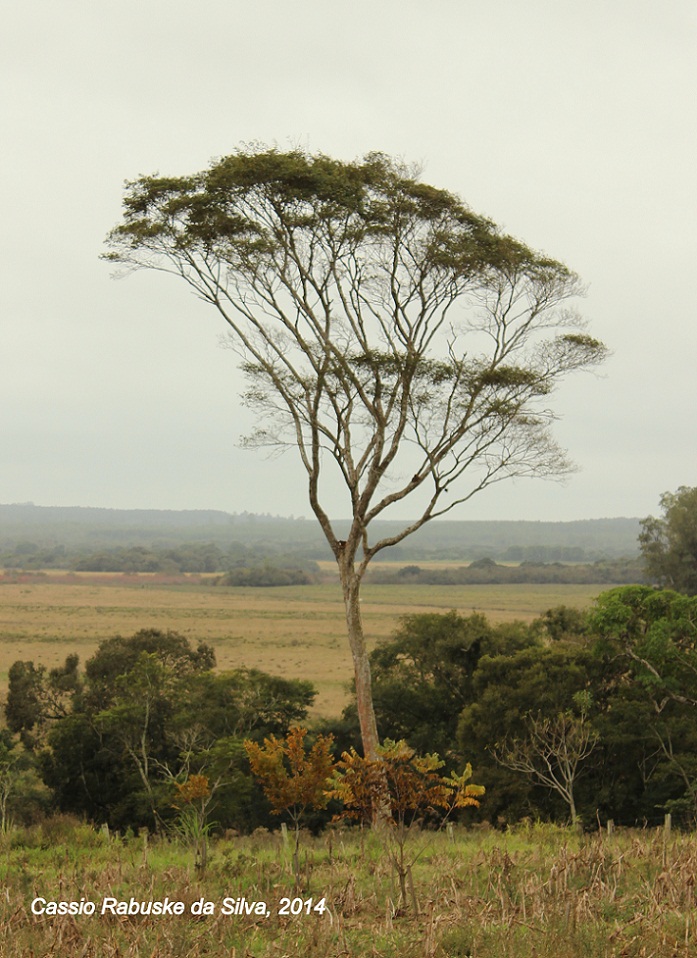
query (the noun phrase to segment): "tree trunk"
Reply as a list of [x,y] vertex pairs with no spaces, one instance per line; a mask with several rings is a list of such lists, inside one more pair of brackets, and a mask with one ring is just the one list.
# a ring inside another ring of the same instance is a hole
[[377,750],[379,739],[373,704],[370,667],[363,629],[360,605],[360,578],[356,576],[352,564],[344,564],[339,561],[346,616],[348,638],[353,659],[358,717],[360,726],[364,757],[373,760],[378,757]]
[[578,816],[574,796],[572,791],[569,787],[568,798],[571,820],[572,827],[577,828],[580,826],[580,822]]

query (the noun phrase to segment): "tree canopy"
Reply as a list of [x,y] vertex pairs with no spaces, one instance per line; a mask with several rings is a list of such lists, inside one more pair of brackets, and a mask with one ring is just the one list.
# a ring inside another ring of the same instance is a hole
[[657,590],[641,586],[629,586],[610,590],[600,595],[590,618],[591,629],[598,635],[601,647],[625,658],[634,676],[649,693],[659,714],[670,700],[697,707],[697,690],[694,685],[697,674],[697,597],[682,595],[670,590]]
[[[567,267],[511,238],[452,194],[420,182],[416,170],[376,152],[352,163],[295,150],[286,152],[255,146],[222,158],[201,173],[180,177],[144,176],[126,185],[123,222],[109,234],[107,259],[130,268],[156,269],[179,276],[223,317],[250,384],[244,399],[259,415],[257,430],[245,440],[251,445],[296,448],[306,473],[310,505],[337,559],[343,590],[364,747],[373,756],[378,742],[359,602],[361,578],[373,556],[493,483],[515,476],[560,476],[570,465],[550,434],[550,394],[565,374],[600,363],[606,352],[566,303],[581,291],[578,279]],[[415,518],[381,539],[371,540],[370,524],[408,497]],[[346,537],[338,535],[327,511],[326,493],[338,475],[352,521]]]
[[697,594],[697,487],[681,486],[675,493],[665,492],[660,499],[663,515],[659,518],[650,516],[642,520],[639,541],[647,572],[658,585],[691,595]]
[[210,781],[217,821],[238,827],[262,823],[264,810],[260,794],[254,795],[242,741],[285,734],[291,724],[305,720],[316,692],[310,682],[272,676],[257,670],[240,669],[216,674],[213,650],[202,642],[196,648],[181,634],[146,628],[127,638],[119,636],[104,640],[80,672],[76,655],[68,658],[64,667],[48,671],[29,662],[15,662],[9,673],[9,690],[5,711],[9,731],[18,732],[37,757],[43,780],[53,791],[54,802],[60,810],[83,814],[116,827],[159,826],[173,815],[175,788],[193,776],[202,776]]
[[[475,613],[465,618],[452,611],[445,614],[428,613],[405,616],[390,640],[380,643],[370,654],[375,706],[379,725],[385,736],[395,740],[405,739],[420,752],[435,751],[448,757],[455,747],[458,718],[463,708],[471,703],[473,678],[481,656],[513,651],[530,643],[529,629],[520,622],[494,626],[483,615]],[[353,719],[353,709],[350,705],[345,712],[345,719]]]

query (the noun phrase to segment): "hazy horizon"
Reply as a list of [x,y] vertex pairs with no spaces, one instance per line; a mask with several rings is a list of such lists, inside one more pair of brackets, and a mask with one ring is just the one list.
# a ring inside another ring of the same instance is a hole
[[[253,512],[248,510],[226,510],[204,507],[176,509],[137,506],[125,508],[95,505],[65,504],[60,505],[54,504],[36,503],[30,500],[0,503],[0,509],[7,507],[31,507],[39,509],[60,509],[73,510],[77,509],[116,512],[214,513],[236,517],[250,516],[291,521],[305,521],[309,523],[318,522],[311,513],[291,514],[274,513],[267,509]],[[616,520],[639,521],[645,517],[623,515],[582,517],[561,520],[543,519],[528,519],[464,518],[448,515],[430,520],[426,525],[441,522],[518,522],[541,523],[549,522],[554,524]],[[376,522],[394,522],[399,523],[408,522],[409,518],[401,518],[380,517]],[[330,516],[330,521],[345,523],[352,521],[349,515],[344,516]]]

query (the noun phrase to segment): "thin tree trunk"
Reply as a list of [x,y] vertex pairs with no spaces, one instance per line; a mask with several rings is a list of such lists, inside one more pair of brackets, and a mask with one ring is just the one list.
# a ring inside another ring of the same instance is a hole
[[580,825],[574,798],[573,793],[570,786],[569,788],[568,797],[571,819],[572,826],[575,828]]
[[360,606],[360,581],[350,564],[347,568],[340,560],[339,564],[344,598],[348,637],[353,660],[358,716],[364,753],[364,757],[373,760],[378,757],[377,752],[379,738],[373,704],[370,666],[365,643]]

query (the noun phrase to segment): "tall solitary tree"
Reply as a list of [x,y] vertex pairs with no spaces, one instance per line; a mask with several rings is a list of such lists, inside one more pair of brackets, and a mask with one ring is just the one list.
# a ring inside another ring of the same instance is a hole
[[[250,384],[245,401],[259,413],[259,426],[247,444],[296,448],[307,476],[310,505],[338,562],[355,675],[358,711],[365,755],[374,758],[379,741],[372,704],[370,674],[359,601],[361,582],[373,557],[492,484],[513,476],[562,476],[570,466],[548,431],[554,416],[547,399],[562,376],[602,361],[605,350],[565,304],[580,292],[578,278],[562,264],[537,253],[503,233],[452,194],[419,182],[416,171],[383,155],[372,153],[359,162],[342,162],[320,154],[251,147],[217,161],[201,173],[183,177],[142,176],[126,185],[123,222],[109,234],[107,259],[126,267],[161,270],[181,277],[224,318]],[[327,487],[340,476],[352,522],[344,540],[327,512]],[[371,538],[371,523],[408,498],[415,518],[384,538]]]

